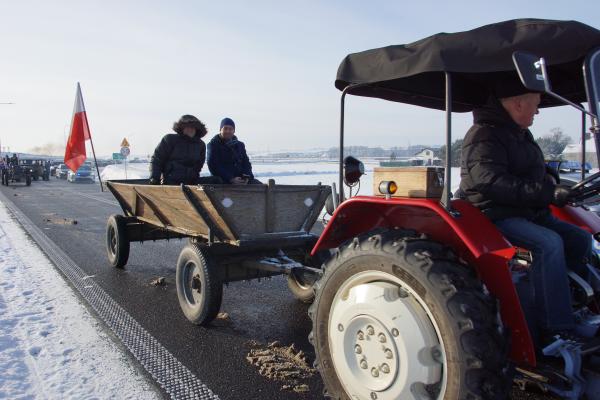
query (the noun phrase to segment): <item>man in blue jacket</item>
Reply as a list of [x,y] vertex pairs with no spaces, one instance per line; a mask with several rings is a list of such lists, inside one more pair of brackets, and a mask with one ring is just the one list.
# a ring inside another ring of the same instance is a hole
[[225,183],[238,184],[261,184],[261,182],[255,179],[252,171],[252,167],[246,152],[245,147],[243,142],[239,141],[235,135],[235,124],[233,120],[229,118],[225,118],[221,121],[219,134],[213,137],[207,146],[207,164],[212,175],[220,177]]

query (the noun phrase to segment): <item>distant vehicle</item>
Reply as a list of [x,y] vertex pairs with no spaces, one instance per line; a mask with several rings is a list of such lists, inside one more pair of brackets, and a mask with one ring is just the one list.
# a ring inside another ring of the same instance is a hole
[[2,185],[8,186],[14,182],[25,182],[26,186],[30,186],[32,181],[31,170],[29,166],[25,165],[21,162],[17,165],[9,164],[6,168],[2,169],[1,174]]
[[56,172],[57,168],[62,164],[60,162],[52,161],[50,165],[50,170],[49,172],[50,176],[56,176]]
[[64,164],[60,164],[55,170],[55,177],[58,179],[67,179],[69,168]]
[[31,175],[33,180],[36,181],[40,179],[40,178],[45,181],[49,180],[50,173],[49,168],[49,161],[42,159],[25,159],[20,161],[21,164],[31,169]]
[[[582,170],[582,165],[580,162],[576,161],[566,160],[567,161],[562,161],[559,168],[561,172],[578,172]],[[591,169],[591,164],[586,162],[583,166],[585,170],[586,173],[590,171]]]
[[79,182],[87,182],[91,183],[95,182],[96,175],[92,168],[91,164],[85,163],[75,172],[69,170],[67,176],[67,181],[72,183]]

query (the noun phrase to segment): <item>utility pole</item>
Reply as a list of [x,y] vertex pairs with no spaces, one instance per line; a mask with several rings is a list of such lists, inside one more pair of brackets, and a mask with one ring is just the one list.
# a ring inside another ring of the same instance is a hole
[[[16,103],[12,102],[0,102],[0,105],[13,105]],[[1,159],[2,148],[0,143],[0,157]],[[7,148],[8,150],[8,147]]]

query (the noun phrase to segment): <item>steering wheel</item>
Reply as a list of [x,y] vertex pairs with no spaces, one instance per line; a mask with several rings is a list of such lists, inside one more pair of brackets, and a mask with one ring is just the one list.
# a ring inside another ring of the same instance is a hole
[[[569,197],[569,203],[576,205],[584,205],[586,200],[593,197],[597,196],[600,192],[600,181],[597,179],[600,178],[600,172],[597,172],[579,182],[570,188],[571,190],[571,194]],[[596,200],[588,203],[597,203],[599,199],[594,199]]]
[[600,177],[600,172],[597,172],[590,176],[589,176],[571,187],[571,190],[577,190],[581,187],[590,182]]

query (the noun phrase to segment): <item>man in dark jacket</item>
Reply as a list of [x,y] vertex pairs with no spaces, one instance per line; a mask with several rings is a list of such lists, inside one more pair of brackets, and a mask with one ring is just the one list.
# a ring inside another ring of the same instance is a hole
[[575,325],[570,295],[567,267],[586,277],[586,260],[591,250],[591,235],[576,226],[558,220],[550,212],[549,205],[564,206],[570,194],[569,189],[560,185],[546,168],[543,153],[528,129],[532,124],[540,102],[540,93],[526,93],[522,86],[507,85],[498,89],[495,96],[491,96],[486,105],[473,111],[474,124],[466,135],[462,145],[461,176],[460,188],[462,196],[479,208],[493,221],[508,240],[514,245],[528,249],[534,255],[527,280],[516,286],[533,336],[545,343],[558,333],[570,333]]
[[245,147],[243,142],[239,141],[235,135],[235,124],[233,120],[229,118],[225,118],[221,121],[220,128],[220,133],[214,136],[208,144],[208,159],[207,161],[209,169],[212,174],[221,178],[224,183],[239,184],[261,184],[261,182],[255,179],[252,171],[252,167],[246,152]]
[[175,185],[184,184],[207,184],[222,183],[220,179],[213,177],[200,177],[200,172],[205,162],[206,148],[205,144],[201,139],[207,132],[205,125],[193,115],[183,115],[173,126],[174,134],[166,134],[157,146],[151,159],[151,171],[150,184],[157,184]]

